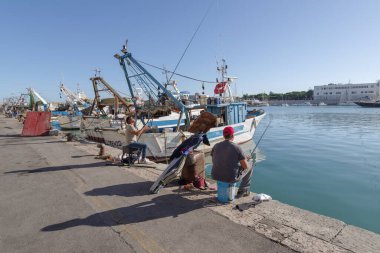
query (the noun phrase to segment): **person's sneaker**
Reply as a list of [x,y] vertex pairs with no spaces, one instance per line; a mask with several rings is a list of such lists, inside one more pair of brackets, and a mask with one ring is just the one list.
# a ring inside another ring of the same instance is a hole
[[239,189],[235,197],[238,198],[251,196],[250,195],[251,192],[249,191],[241,191]]
[[141,160],[140,163],[143,164],[149,164],[154,163],[147,158],[145,158]]

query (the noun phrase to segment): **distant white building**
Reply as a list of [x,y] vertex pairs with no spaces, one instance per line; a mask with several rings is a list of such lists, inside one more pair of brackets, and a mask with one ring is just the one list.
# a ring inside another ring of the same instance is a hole
[[314,86],[313,99],[317,102],[324,102],[327,104],[340,104],[347,103],[364,99],[378,99],[380,96],[380,80],[375,83],[351,84],[331,84],[318,86]]

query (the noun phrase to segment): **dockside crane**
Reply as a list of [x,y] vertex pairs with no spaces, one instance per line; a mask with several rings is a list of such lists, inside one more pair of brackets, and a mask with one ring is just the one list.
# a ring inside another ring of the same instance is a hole
[[41,102],[43,105],[44,111],[47,111],[49,107],[49,105],[47,101],[36,91],[32,88],[29,88],[28,90],[31,96],[31,103],[33,108],[31,109],[34,110],[38,108],[35,108],[34,100],[34,96],[38,98]]
[[77,94],[73,92],[66,87],[65,87],[63,83],[61,83],[60,86],[60,91],[65,95],[67,99],[66,99],[68,103],[72,104],[81,105],[85,107],[87,107],[89,104],[82,98]]

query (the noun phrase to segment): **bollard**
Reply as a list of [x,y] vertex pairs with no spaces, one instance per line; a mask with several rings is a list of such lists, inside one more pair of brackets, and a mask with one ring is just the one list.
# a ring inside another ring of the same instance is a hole
[[100,148],[98,156],[101,157],[103,157],[105,154],[105,145],[103,144],[99,144],[101,143],[97,144],[97,147]]
[[74,137],[72,133],[69,133],[65,136],[67,137],[67,141],[69,142],[73,141],[73,137]]

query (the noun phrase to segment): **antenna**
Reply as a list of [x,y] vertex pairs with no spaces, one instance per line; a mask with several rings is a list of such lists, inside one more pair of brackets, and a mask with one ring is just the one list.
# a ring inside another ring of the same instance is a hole
[[95,73],[95,77],[98,76],[100,76],[101,71],[100,68],[96,68],[93,70]]
[[166,84],[164,85],[165,89],[169,83],[168,71],[167,70],[164,65],[163,67],[163,74],[165,74],[166,78]]
[[64,75],[62,71],[61,74],[61,83],[64,83]]
[[121,52],[125,53],[123,54],[127,53],[127,48],[128,40],[126,40],[125,45],[123,45]]

